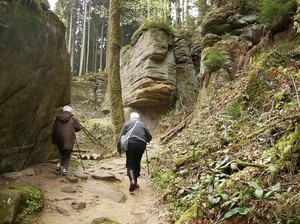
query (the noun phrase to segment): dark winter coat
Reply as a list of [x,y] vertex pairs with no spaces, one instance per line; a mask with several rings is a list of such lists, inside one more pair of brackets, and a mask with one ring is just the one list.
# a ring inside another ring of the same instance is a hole
[[76,136],[75,132],[79,132],[81,129],[80,125],[77,119],[72,113],[68,112],[64,112],[59,115],[56,118],[54,122],[52,133],[52,143],[57,145],[58,149],[61,150],[66,149],[70,149],[72,150],[75,143]]
[[[139,142],[148,143],[152,140],[152,136],[144,123],[140,121],[137,122],[136,126],[130,136],[129,141],[130,142]],[[121,144],[120,142],[121,136],[126,134],[128,130],[130,130],[135,124],[137,120],[129,120],[131,121],[127,121],[123,126],[118,139],[117,148],[118,152],[122,151],[121,150]]]

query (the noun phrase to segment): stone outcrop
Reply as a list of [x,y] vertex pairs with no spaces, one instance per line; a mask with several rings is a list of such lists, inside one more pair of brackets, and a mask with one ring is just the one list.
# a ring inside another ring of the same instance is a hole
[[124,48],[121,55],[121,72],[122,94],[124,105],[126,107],[133,107],[137,108],[144,107],[169,107],[174,97],[176,86],[176,67],[174,54],[171,48],[173,41],[171,36],[164,31],[156,30],[149,31],[149,30],[142,34],[131,48]]
[[232,5],[229,4],[224,7],[218,8],[214,6],[209,11],[204,18],[204,19],[201,25],[201,31],[203,36],[204,36],[209,33],[215,34],[220,36],[226,34],[226,33],[230,33],[234,30],[242,32],[242,29],[247,26],[252,24],[255,23],[255,22],[257,18],[255,14],[243,15],[239,13],[237,9],[232,6]]
[[[24,213],[28,216],[33,214],[33,213],[41,211],[44,205],[44,196],[42,191],[39,187],[33,186],[27,186],[15,185],[5,189],[1,189],[0,192],[1,207],[0,212],[0,217],[1,223],[6,224],[18,223],[17,216],[22,212],[24,217]],[[31,204],[27,202],[30,200]]]
[[102,104],[103,105],[105,101],[105,96],[107,85],[107,75],[103,74],[88,74],[90,75],[77,76],[72,78],[71,98],[72,106],[75,110],[76,116],[81,117],[85,120],[88,120],[94,118],[100,118],[104,116]]
[[[202,38],[202,50],[199,62],[199,73],[197,74],[199,82],[198,108],[203,108],[210,104],[210,100],[215,92],[215,91],[234,79],[237,73],[244,65],[247,52],[261,41],[267,34],[271,27],[269,25],[261,24],[256,24],[257,16],[254,12],[246,12],[249,14],[244,14],[235,6],[229,4],[223,7],[219,7],[213,6],[207,14],[206,14],[200,27]],[[214,71],[210,71],[204,62],[208,57],[210,53],[216,50],[225,57],[224,64]]]
[[69,56],[66,49],[64,35],[65,37],[65,28],[63,24],[55,14],[51,11],[43,11],[42,7],[33,0],[29,5],[24,0],[17,3],[2,4],[0,8],[0,136],[0,173],[11,171],[17,171],[27,166],[48,160],[57,150],[51,143],[51,132],[54,118],[61,110],[61,106],[70,103],[70,93],[71,75],[69,63]]

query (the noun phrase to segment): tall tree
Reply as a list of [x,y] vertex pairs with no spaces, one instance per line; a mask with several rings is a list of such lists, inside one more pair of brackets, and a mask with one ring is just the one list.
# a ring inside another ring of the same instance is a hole
[[175,0],[175,12],[176,16],[175,23],[176,27],[180,27],[181,25],[181,12],[182,10],[180,4],[180,0]]
[[108,88],[110,107],[110,115],[112,123],[113,128],[114,140],[115,145],[116,145],[119,133],[122,127],[125,120],[124,115],[122,97],[122,93],[120,75],[120,0],[110,0],[109,21],[108,44]]
[[[76,32],[76,27],[77,11],[73,9],[76,8],[76,7],[71,7],[73,8],[72,14],[75,14],[73,15],[73,19],[71,26],[72,24],[72,32],[70,33],[71,37],[70,48],[70,55],[71,67],[71,71],[74,76],[74,69],[75,53],[75,48]],[[76,6],[77,2],[76,0],[75,1],[75,6]]]
[[184,23],[185,27],[188,27],[188,23],[189,11],[189,0],[185,0],[184,5],[185,16],[184,20],[185,18]]
[[86,61],[86,66],[85,73],[88,73],[89,71],[89,62],[90,60],[89,58],[90,54],[89,56],[90,48],[90,32],[91,18],[90,16],[91,12],[90,14],[91,8],[91,4],[92,3],[88,2],[88,27],[87,36],[88,34],[87,42],[87,46]]
[[86,25],[87,13],[87,0],[85,0],[84,7],[84,13],[83,22],[82,39],[81,48],[80,61],[79,76],[83,75],[84,59],[85,51],[85,47],[86,31],[85,33],[86,29]]
[[104,52],[103,54],[104,44],[105,44],[104,41],[104,24],[102,24],[101,33],[101,43],[100,47],[101,45],[100,52],[100,66],[99,70],[102,71],[103,71],[103,56]]
[[69,15],[68,26],[69,26],[68,33],[68,49],[70,53],[71,48],[72,36],[73,38],[72,34],[73,24],[73,0],[70,1],[71,6]]

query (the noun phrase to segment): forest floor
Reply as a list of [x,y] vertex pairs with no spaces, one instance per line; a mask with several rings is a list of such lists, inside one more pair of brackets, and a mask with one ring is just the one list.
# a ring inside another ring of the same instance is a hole
[[[142,165],[141,175],[138,180],[140,188],[131,193],[129,191],[129,180],[126,174],[125,161],[126,156],[122,153],[122,157],[117,157],[105,162],[90,162],[83,160],[83,166],[69,167],[69,175],[63,176],[55,171],[56,163],[52,162],[39,164],[29,168],[35,170],[35,175],[27,176],[26,175],[8,183],[8,185],[20,184],[25,185],[35,185],[40,186],[44,193],[45,199],[45,206],[36,219],[30,223],[45,224],[60,224],[64,223],[81,224],[92,224],[94,219],[105,218],[121,224],[162,224],[171,223],[167,221],[167,205],[161,203],[151,186],[151,179],[148,170],[147,164]],[[157,150],[158,145],[151,143],[147,150],[149,156]]]

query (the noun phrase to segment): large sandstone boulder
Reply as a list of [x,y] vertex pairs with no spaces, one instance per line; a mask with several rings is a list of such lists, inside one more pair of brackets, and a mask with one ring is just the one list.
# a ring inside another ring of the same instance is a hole
[[71,74],[69,64],[69,56],[66,49],[65,42],[65,28],[63,24],[55,14],[51,11],[43,11],[41,6],[33,2],[27,4],[23,1],[19,1],[18,3],[2,4],[0,8],[0,136],[0,173],[11,171],[17,171],[27,166],[45,161],[51,157],[57,150],[51,143],[51,132],[54,118],[60,111],[63,105],[70,103],[70,94]]
[[169,107],[174,97],[176,89],[176,67],[174,54],[171,48],[173,41],[172,37],[164,31],[153,29],[144,32],[135,43],[131,48],[123,48],[121,55],[121,72],[122,94],[124,106],[137,108],[144,107]]
[[226,34],[226,33],[230,33],[234,30],[237,30],[242,29],[247,26],[255,23],[257,19],[257,18],[256,14],[240,14],[240,12],[235,8],[231,5],[227,5],[224,7],[220,7],[220,8],[213,6],[210,11],[206,14],[201,25],[202,36],[203,35],[204,36],[209,33],[212,33],[220,36]]

